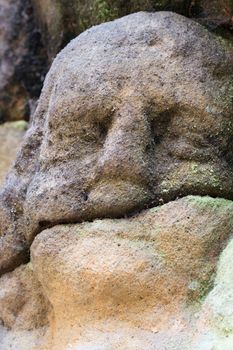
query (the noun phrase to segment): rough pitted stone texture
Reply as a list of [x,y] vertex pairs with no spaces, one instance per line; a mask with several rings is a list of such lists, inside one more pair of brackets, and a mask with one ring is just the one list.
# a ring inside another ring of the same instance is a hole
[[46,334],[48,322],[48,317],[50,308],[47,300],[44,295],[40,284],[34,275],[32,266],[30,263],[27,265],[23,265],[11,272],[1,277],[0,282],[0,350],[38,350],[46,338]]
[[20,121],[11,123],[6,123],[0,126],[0,185],[2,184],[6,175],[14,161],[18,150],[22,142],[25,132],[27,128],[27,123],[23,121]]
[[[14,236],[14,228],[10,232],[8,230],[12,224],[11,221],[11,216],[14,215],[14,205],[17,206],[16,202],[12,202],[13,206],[6,216],[6,208],[0,203],[0,220],[1,224],[0,233],[0,246],[2,247],[0,260],[2,267],[9,264],[18,265],[21,262],[27,261],[28,257],[25,253],[25,240],[22,238]],[[25,121],[18,121],[16,122],[6,123],[0,126],[0,141],[1,139],[0,148],[0,186],[4,185],[5,178],[10,169],[14,162],[17,153],[23,141],[24,136],[28,125]],[[8,233],[7,237],[3,234],[7,232]],[[1,245],[4,239],[4,247]]]
[[[31,263],[17,268],[14,272],[6,274],[0,279],[0,333],[0,350],[97,350],[123,350],[208,350],[200,345],[207,344],[206,334],[218,336],[216,329],[210,329],[210,324],[205,312],[214,307],[215,315],[211,317],[212,325],[218,322],[220,310],[224,310],[227,319],[219,324],[229,330],[231,315],[227,314],[227,305],[231,298],[227,293],[230,289],[231,270],[228,263],[232,251],[228,247],[221,259],[215,285],[220,283],[223,288],[223,298],[220,303],[211,303],[216,297],[215,287],[209,295],[203,305],[200,318],[198,317],[196,303],[202,305],[203,297],[211,286],[212,279],[219,253],[232,233],[233,225],[233,201],[194,196],[189,196],[159,207],[147,210],[131,218],[98,220],[72,225],[58,225],[39,234],[31,247]],[[194,340],[198,346],[193,348]],[[222,291],[219,287],[217,294]]]
[[[132,0],[128,1],[116,0],[71,0],[67,1],[63,0],[0,0],[0,54],[1,58],[0,69],[0,122],[7,120],[18,120],[24,118],[29,118],[31,103],[37,99],[40,93],[42,82],[51,62],[59,51],[74,37],[93,25],[112,20],[137,11],[157,11],[164,10],[177,12],[200,21],[213,30],[219,27],[233,29],[233,6],[231,0],[202,0],[198,1],[186,0]],[[43,38],[43,46],[41,40],[41,33]]]
[[[28,331],[22,330],[9,331],[5,328],[0,326],[0,337],[1,341],[0,346],[0,350],[45,350],[45,346],[43,348],[44,340],[46,337],[46,327],[44,327],[33,330]],[[46,350],[49,350],[49,348],[46,348]]]
[[[232,163],[232,137],[233,133],[232,116],[232,48],[227,42],[214,36],[198,24],[177,14],[166,12],[153,13],[139,13],[90,29],[75,39],[57,56],[48,75],[32,124],[8,181],[0,196],[0,216],[1,236],[12,236],[16,244],[8,243],[2,237],[0,268],[2,272],[13,268],[18,258],[18,240],[23,243],[26,238],[29,245],[39,231],[58,223],[75,222],[104,217],[119,217],[143,208],[189,194],[209,195],[232,198],[233,192]],[[6,256],[13,255],[9,262]]]
[[8,329],[19,330],[31,330],[39,328],[47,324],[48,322],[47,314],[48,310],[48,304],[42,292],[41,286],[34,276],[31,264],[23,265],[12,272],[1,277],[0,282],[0,323]]
[[194,350],[198,349],[199,350],[213,349],[218,350],[231,350],[233,347],[233,311],[232,307],[233,303],[233,271],[232,264],[233,244],[233,240],[231,240],[221,255],[220,260],[218,264],[217,273],[213,290],[208,295],[202,308],[197,335],[197,339],[195,343]]
[[219,253],[233,229],[233,203],[227,200],[190,196],[149,210],[129,219],[108,219],[74,225],[60,225],[42,232],[35,240],[31,248],[34,273],[42,285],[43,289],[53,308],[53,316],[50,326],[53,330],[53,336],[49,348],[58,350],[69,349],[69,345],[77,350],[86,349],[147,349],[152,350],[190,349],[193,321],[190,311],[185,310],[185,304],[200,300],[208,290]]

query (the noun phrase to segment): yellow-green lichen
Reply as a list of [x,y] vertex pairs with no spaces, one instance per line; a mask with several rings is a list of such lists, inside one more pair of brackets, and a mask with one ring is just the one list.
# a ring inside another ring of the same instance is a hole
[[210,208],[214,210],[223,210],[223,211],[227,210],[232,211],[233,209],[233,202],[230,200],[225,199],[221,198],[214,198],[207,196],[188,196],[187,199],[188,201],[201,209],[208,208]]
[[23,120],[18,120],[20,121],[13,122],[9,124],[12,128],[19,131],[23,131],[27,130],[28,126],[28,123],[27,122]]
[[195,303],[199,303],[199,304],[203,303],[203,302],[210,291],[211,290],[213,289],[214,285],[214,283],[215,273],[212,273],[211,275],[203,279],[197,280],[191,280],[188,286],[188,302]]

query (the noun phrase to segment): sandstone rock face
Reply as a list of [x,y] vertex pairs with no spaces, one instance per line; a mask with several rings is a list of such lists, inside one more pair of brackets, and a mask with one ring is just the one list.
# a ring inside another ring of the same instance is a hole
[[31,247],[31,262],[4,275],[0,280],[0,350],[66,350],[70,349],[83,350],[109,349],[140,350],[206,350],[212,348],[207,346],[220,344],[217,350],[232,350],[224,346],[230,342],[223,332],[231,333],[232,315],[228,312],[232,297],[230,260],[232,249],[232,241],[226,249],[221,258],[214,288],[202,304],[204,297],[212,286],[214,273],[219,254],[225,246],[233,231],[233,202],[225,199],[215,199],[208,197],[189,196],[161,206],[147,210],[130,218],[97,220],[78,224],[58,225],[39,234]]
[[1,139],[0,148],[0,184],[3,183],[5,177],[10,168],[14,161],[18,150],[20,146],[27,127],[27,123],[23,121],[20,121],[11,123],[6,123],[0,127],[0,141]]
[[8,244],[2,238],[1,271],[12,269],[19,256],[39,231],[58,223],[75,222],[104,217],[119,217],[149,206],[190,194],[208,195],[232,198],[233,191],[232,166],[232,47],[226,42],[208,33],[206,29],[192,21],[172,13],[163,12],[159,13],[139,13],[90,29],[71,42],[56,58],[48,75],[33,122],[14,167],[0,196],[0,223],[2,236],[13,237]]
[[190,196],[156,208],[150,209],[130,219],[108,219],[74,225],[59,226],[43,231],[35,240],[31,248],[34,273],[42,285],[44,293],[52,305],[53,313],[50,326],[53,330],[49,345],[50,350],[60,350],[73,348],[77,350],[86,349],[147,349],[152,350],[191,349],[193,318],[187,306],[202,298],[209,288],[219,253],[233,229],[233,203],[227,200]]
[[0,0],[0,55],[1,59],[0,64],[0,122],[24,119],[29,117],[29,107],[28,102],[30,98],[37,98],[40,93],[42,83],[43,75],[46,70],[46,60],[40,42],[40,35],[38,31],[35,27],[30,0]]
[[[16,122],[6,123],[0,126],[0,138],[1,142],[0,147],[0,185],[3,185],[6,175],[13,163],[18,150],[21,144],[28,124],[24,121],[18,121]],[[23,244],[21,239],[14,238],[13,231],[9,233],[8,238],[4,237],[4,232],[6,233],[8,229],[10,224],[9,220],[5,221],[4,217],[4,213],[5,208],[0,205],[1,209],[0,217],[2,217],[0,232],[1,232],[0,242],[0,246],[2,246],[1,255],[0,261],[15,261],[15,255],[17,256],[18,262],[27,260],[24,249],[25,243]],[[14,214],[14,210],[12,207],[10,215]],[[3,239],[5,243],[3,248]],[[17,254],[14,253],[17,251]]]
[[133,0],[128,1],[116,0],[69,0],[69,2],[62,0],[0,0],[0,54],[1,58],[0,69],[0,122],[7,120],[18,120],[24,118],[29,119],[31,102],[36,100],[39,96],[43,80],[50,64],[56,55],[68,42],[86,29],[94,25],[111,20],[139,11],[174,11],[199,21],[212,30],[221,29],[220,34],[226,34],[225,28],[232,31],[233,25],[233,9],[232,0],[162,0],[158,1],[152,0]]
[[195,343],[194,349],[207,350],[205,349],[230,350],[233,348],[233,312],[232,308],[233,296],[233,271],[232,266],[233,240],[231,240],[221,255],[218,266],[217,273],[213,290],[210,292],[203,305],[201,315],[199,322],[198,333],[197,339]]
[[[162,12],[156,14],[140,13],[88,30],[70,43],[56,58],[47,77],[39,104],[17,159],[0,193],[0,274],[5,273],[0,280],[0,350],[97,350],[182,350],[232,350],[233,339],[231,241],[221,256],[214,285],[214,274],[219,255],[232,237],[233,227],[233,202],[227,199],[213,198],[204,195],[218,196],[233,199],[232,163],[233,155],[232,142],[232,104],[233,50],[229,43],[211,34],[201,26],[179,15]],[[14,135],[14,130],[5,124],[2,135]],[[31,245],[31,260],[29,264],[14,268],[28,260]]]
[[0,279],[0,319],[2,324],[8,329],[21,330],[31,330],[39,328],[47,324],[48,322],[47,316],[48,306],[41,289],[40,285],[34,276],[31,264],[27,264],[15,269],[12,273],[6,274]]
[[43,293],[40,285],[34,275],[31,264],[23,265],[15,270],[14,272],[4,275],[0,280],[0,350],[31,350],[39,347],[43,340],[48,322],[49,305]]

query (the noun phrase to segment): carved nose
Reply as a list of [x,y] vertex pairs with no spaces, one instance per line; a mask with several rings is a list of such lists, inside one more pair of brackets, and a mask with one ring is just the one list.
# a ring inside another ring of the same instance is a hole
[[146,152],[148,141],[151,137],[150,132],[150,125],[147,119],[143,114],[141,108],[134,107],[131,105],[124,105],[115,115],[113,120],[98,161],[97,170],[98,176],[106,178],[130,179],[133,181],[139,182],[148,177],[148,166],[149,160]]

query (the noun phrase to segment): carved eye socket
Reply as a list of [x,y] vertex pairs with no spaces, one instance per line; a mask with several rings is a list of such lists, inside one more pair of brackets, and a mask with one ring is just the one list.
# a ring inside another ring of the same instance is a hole
[[171,111],[165,111],[156,116],[152,123],[152,134],[154,139],[154,143],[156,144],[160,144],[162,140],[168,131],[169,125],[171,121],[172,115]]
[[107,117],[101,120],[97,120],[89,123],[84,127],[82,129],[82,138],[85,142],[98,144],[102,145],[105,141],[107,137],[108,133],[109,130],[111,126],[112,118],[111,116],[107,116]]
[[169,127],[172,119],[173,114],[173,110],[165,110],[165,111],[158,113],[150,113],[151,127],[151,137],[154,145],[159,145],[162,141],[169,131]]
[[95,122],[95,126],[97,134],[98,139],[103,143],[105,140],[108,134],[108,132],[111,126],[111,117],[109,117],[104,120],[100,121],[96,123]]

